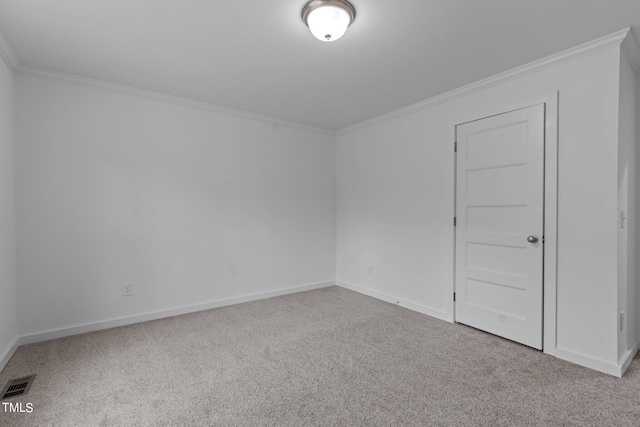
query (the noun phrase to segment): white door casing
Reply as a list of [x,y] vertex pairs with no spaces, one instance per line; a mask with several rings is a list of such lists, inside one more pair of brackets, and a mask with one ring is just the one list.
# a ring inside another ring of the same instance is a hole
[[[457,156],[456,191],[456,249],[455,290],[456,294],[455,313],[456,321],[542,350],[543,302],[544,159],[545,105],[540,104],[456,126]],[[528,242],[529,236],[538,242]]]

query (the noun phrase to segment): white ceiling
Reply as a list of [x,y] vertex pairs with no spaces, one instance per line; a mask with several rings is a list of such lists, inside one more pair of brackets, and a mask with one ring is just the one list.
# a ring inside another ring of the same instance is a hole
[[92,0],[0,0],[0,30],[12,47],[21,64],[172,95],[332,130],[337,130],[631,26],[636,35],[640,35],[640,0],[351,0],[358,16],[344,38],[331,44],[315,40],[299,17],[306,0]]

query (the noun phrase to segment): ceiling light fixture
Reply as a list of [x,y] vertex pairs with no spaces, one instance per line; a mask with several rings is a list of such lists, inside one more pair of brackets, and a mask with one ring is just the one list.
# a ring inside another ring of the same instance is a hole
[[355,20],[355,10],[353,6],[345,0],[313,0],[306,4],[302,11],[302,19],[309,28],[312,34],[318,39],[325,42],[331,42],[337,40],[344,35],[348,27]]

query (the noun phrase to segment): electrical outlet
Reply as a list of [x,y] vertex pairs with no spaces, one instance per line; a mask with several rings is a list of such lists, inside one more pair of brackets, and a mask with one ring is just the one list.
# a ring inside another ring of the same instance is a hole
[[372,266],[368,266],[368,273],[371,277],[372,276],[374,275],[373,268]]
[[624,312],[621,312],[620,315],[620,331],[622,332],[624,328]]
[[133,288],[134,284],[132,283],[124,283],[122,286],[122,295],[125,296],[132,296],[133,294]]

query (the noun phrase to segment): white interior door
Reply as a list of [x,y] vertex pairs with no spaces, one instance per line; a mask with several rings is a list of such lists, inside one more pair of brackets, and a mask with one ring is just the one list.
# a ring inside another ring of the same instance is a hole
[[463,124],[456,126],[457,156],[456,213],[456,321],[542,350],[543,276],[544,151],[544,104],[542,104]]

